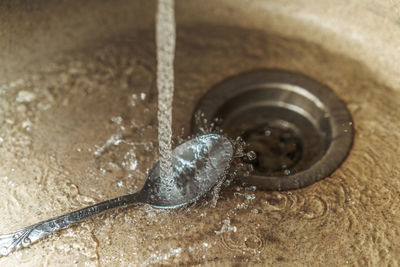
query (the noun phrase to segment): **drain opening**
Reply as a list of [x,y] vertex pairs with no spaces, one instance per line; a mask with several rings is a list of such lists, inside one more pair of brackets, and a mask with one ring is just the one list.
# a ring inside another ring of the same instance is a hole
[[301,140],[296,133],[289,129],[280,128],[268,126],[262,126],[262,127],[244,132],[242,136],[244,140],[248,145],[245,152],[254,151],[257,156],[252,164],[255,171],[266,175],[287,175],[296,171],[297,171],[296,167],[301,159],[302,155],[302,144]]
[[[329,88],[305,76],[284,71],[270,70],[263,70],[239,75],[224,81],[209,91],[201,101],[194,114],[201,114],[201,120],[193,118],[192,129],[194,133],[199,133],[205,128],[219,128],[232,138],[240,136],[248,145],[246,149],[253,151],[258,155],[252,164],[254,171],[248,176],[240,178],[246,183],[270,190],[286,190],[300,188],[311,184],[329,175],[337,168],[347,155],[352,143],[353,135],[352,120],[344,102],[339,99]],[[208,121],[208,125],[203,124]]]

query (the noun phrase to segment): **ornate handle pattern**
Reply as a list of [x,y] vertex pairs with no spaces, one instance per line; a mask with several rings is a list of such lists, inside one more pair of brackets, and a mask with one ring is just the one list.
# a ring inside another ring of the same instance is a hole
[[32,225],[16,231],[12,233],[0,236],[0,256],[5,256],[15,250],[26,247],[53,232],[57,231],[93,215],[95,215],[110,209],[130,204],[143,202],[142,194],[138,193],[123,196],[95,204],[67,214]]

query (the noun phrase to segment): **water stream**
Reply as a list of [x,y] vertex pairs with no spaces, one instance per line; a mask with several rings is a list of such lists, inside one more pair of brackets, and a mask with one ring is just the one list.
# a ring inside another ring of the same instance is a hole
[[158,0],[158,7],[156,17],[156,38],[157,60],[157,78],[158,100],[158,135],[160,159],[160,174],[164,182],[171,184],[172,171],[172,148],[171,144],[172,132],[172,106],[174,87],[174,61],[176,34],[175,29],[174,0]]

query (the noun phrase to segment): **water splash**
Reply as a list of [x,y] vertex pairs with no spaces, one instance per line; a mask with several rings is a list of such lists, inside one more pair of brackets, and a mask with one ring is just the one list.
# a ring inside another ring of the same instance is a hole
[[172,147],[171,143],[172,133],[172,105],[174,86],[174,61],[176,34],[175,29],[174,0],[158,0],[158,7],[156,17],[156,30],[157,64],[157,77],[158,99],[158,133],[160,157],[160,174],[162,179],[167,183],[172,179]]

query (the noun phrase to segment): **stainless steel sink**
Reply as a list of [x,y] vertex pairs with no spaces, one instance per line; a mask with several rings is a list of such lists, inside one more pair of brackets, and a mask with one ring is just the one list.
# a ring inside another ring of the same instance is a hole
[[[400,252],[400,166],[398,162],[400,135],[400,25],[400,5],[393,1],[362,1],[351,3],[343,0],[327,1],[220,0],[216,1],[176,0],[177,40],[175,65],[176,85],[174,100],[174,131],[177,141],[189,135],[192,115],[201,98],[212,88],[228,77],[258,69],[278,69],[306,76],[329,87],[347,106],[353,119],[355,132],[353,147],[344,163],[328,177],[305,188],[288,191],[266,191],[229,179],[222,187],[219,200],[175,211],[159,211],[149,207],[121,209],[98,216],[0,260],[0,266],[64,266],[209,265],[358,265],[398,265]],[[157,149],[154,24],[155,1],[91,0],[43,1],[7,1],[0,3],[0,163],[0,233],[7,233],[24,226],[103,200],[140,189],[148,170],[157,158]]]

